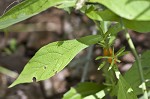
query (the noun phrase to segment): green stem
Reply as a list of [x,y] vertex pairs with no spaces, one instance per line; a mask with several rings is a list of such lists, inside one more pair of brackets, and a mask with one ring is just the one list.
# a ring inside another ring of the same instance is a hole
[[121,23],[122,27],[125,31],[125,36],[132,51],[135,57],[138,69],[140,76],[141,81],[142,85],[141,83],[143,93],[144,95],[144,99],[148,99],[148,95],[145,81],[144,77],[143,73],[144,75],[141,62],[140,57],[139,57],[134,45],[129,33],[126,28],[123,22],[122,17],[121,19]]
[[103,37],[104,33],[101,27],[100,28],[100,24],[96,21],[94,21],[94,22],[98,28],[99,32],[97,33]]
[[146,86],[144,77],[143,72],[141,61],[139,56],[138,55],[132,40],[130,36],[130,35],[125,27],[124,26],[125,31],[125,35],[129,45],[134,55],[137,62],[138,70],[140,74],[141,81],[142,85],[141,83],[142,87],[142,89],[145,99],[148,99],[148,96]]
[[1,66],[0,67],[0,73],[2,73],[13,78],[15,78],[19,75],[17,73],[5,68]]
[[93,47],[93,45],[89,47],[88,50],[87,58],[86,59],[87,61],[84,67],[83,72],[81,79],[81,82],[85,82],[85,81],[87,77],[88,71],[90,64],[93,50],[94,45]]

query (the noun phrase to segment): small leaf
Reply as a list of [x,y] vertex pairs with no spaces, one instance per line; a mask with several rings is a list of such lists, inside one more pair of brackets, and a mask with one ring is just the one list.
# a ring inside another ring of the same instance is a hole
[[106,61],[103,61],[98,68],[99,71],[101,69],[105,66],[106,62]]
[[116,40],[116,36],[111,36],[108,43],[108,46],[112,46],[113,45],[115,40]]
[[117,33],[122,30],[122,27],[120,23],[116,23],[118,24],[115,24],[109,28],[107,32],[105,34],[105,38],[108,37],[109,33],[111,36],[116,36]]
[[80,10],[82,11],[82,9],[85,10],[85,13],[91,12],[91,11],[95,10],[95,6],[91,5],[91,6],[86,5],[88,6],[82,6],[84,7]]
[[65,1],[61,0],[63,1],[60,5],[56,5],[55,7],[63,9],[65,8],[74,7],[75,5],[75,1],[77,0],[63,0]]
[[78,53],[85,48],[92,44],[98,43],[97,42],[102,39],[101,38],[100,35],[90,35],[92,36],[81,37],[83,38],[73,40],[61,41],[51,43],[41,48],[33,57],[26,65],[25,67],[18,78],[13,83],[13,84],[9,86],[12,87],[18,84],[23,83],[28,83],[33,81],[33,77],[37,78],[36,79],[36,81],[44,80],[49,78],[51,77],[63,69]]
[[107,56],[99,56],[94,60],[99,60],[105,58],[103,59],[108,59],[113,57]]
[[72,87],[68,92],[64,94],[63,99],[98,99],[96,98],[100,99],[104,97],[105,95],[104,88],[106,87],[103,85],[99,85],[95,83],[89,82],[83,82],[85,83],[80,83],[74,88]]
[[119,51],[117,51],[115,55],[118,57],[120,55],[125,51],[125,47],[121,47],[123,48],[119,49]]
[[108,71],[110,71],[114,65],[115,61],[113,58],[112,61],[108,69]]
[[123,56],[129,53],[129,51],[124,51],[126,52],[123,52],[119,55],[117,56],[119,57]]

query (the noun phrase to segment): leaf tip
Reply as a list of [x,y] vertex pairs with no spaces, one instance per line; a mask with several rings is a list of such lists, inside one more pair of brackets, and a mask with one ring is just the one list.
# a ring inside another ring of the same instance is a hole
[[15,86],[16,85],[17,85],[15,82],[13,83],[9,86],[7,87],[10,88],[11,88]]

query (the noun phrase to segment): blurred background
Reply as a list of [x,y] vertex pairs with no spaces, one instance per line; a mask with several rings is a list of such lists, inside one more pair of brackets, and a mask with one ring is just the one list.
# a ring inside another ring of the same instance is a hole
[[[95,24],[86,16],[79,12],[72,9],[72,12],[70,13],[64,11],[56,8],[49,8],[49,9],[31,18],[0,31],[0,99],[60,99],[66,91],[70,89],[71,86],[75,86],[78,83],[82,81],[103,82],[104,79],[101,72],[97,70],[97,69],[101,61],[95,61],[95,58],[100,55],[102,55],[102,48],[100,48],[97,45],[91,46],[78,54],[71,62],[67,67],[57,74],[51,78],[41,82],[26,84],[21,84],[16,86],[12,88],[7,87],[15,80],[18,75],[22,70],[27,62],[31,59],[38,49],[47,44],[55,41],[62,40],[72,39],[77,38],[88,35],[96,34],[97,32]],[[138,33],[134,31],[129,30],[134,43],[139,54],[148,49],[150,49],[150,33]],[[132,65],[135,60],[131,52],[121,58],[122,62],[118,65],[122,73],[128,70]],[[116,51],[123,46],[126,46],[126,51],[130,51],[128,44],[124,36],[124,33],[120,32],[117,36],[114,46]],[[15,0],[0,0],[0,15],[4,14],[6,9],[7,10],[13,6],[18,3],[16,2],[8,8],[8,6]]]

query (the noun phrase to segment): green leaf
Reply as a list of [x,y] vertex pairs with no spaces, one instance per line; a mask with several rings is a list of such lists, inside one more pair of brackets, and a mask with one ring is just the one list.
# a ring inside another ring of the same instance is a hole
[[124,79],[120,74],[118,82],[118,88],[119,86],[118,91],[118,96],[117,94],[118,99],[137,99],[136,95],[134,94],[133,90],[130,86]]
[[106,63],[106,61],[104,61],[99,65],[98,70],[102,69],[105,65]]
[[120,23],[119,23],[112,25],[105,34],[105,39],[110,33],[112,36],[116,36],[118,32],[120,32],[122,29],[122,27]]
[[[121,18],[117,15],[111,11],[107,9],[106,10],[100,11],[94,11],[96,10],[88,11],[87,10],[86,15],[90,18],[94,20],[101,21],[112,21],[121,22]],[[130,20],[123,18],[122,19],[122,20],[125,26],[126,27],[130,29],[134,30],[138,32],[144,32],[142,33],[150,32],[150,21],[142,21]],[[84,12],[83,10],[82,12]]]
[[[126,80],[126,81],[130,83],[131,86],[132,84],[132,87],[135,93],[138,95],[142,94],[142,92],[141,88],[139,88],[141,84],[141,81],[138,69],[137,63],[135,62],[131,68],[125,73],[124,77]],[[149,50],[145,52],[144,52],[141,57],[141,61],[144,75],[145,80],[148,81],[150,78],[150,60],[149,62],[150,56],[150,50]],[[150,87],[150,81],[148,82],[146,82],[147,87]]]
[[123,56],[129,53],[131,51],[127,51],[123,52],[119,55],[117,56],[119,57]]
[[68,92],[64,94],[63,99],[100,99],[104,97],[105,95],[105,94],[104,90],[105,86],[96,84],[97,83],[87,82],[83,82],[85,83],[80,83],[74,88],[72,87]]
[[113,46],[114,43],[116,39],[116,36],[111,36],[108,43],[108,46]]
[[72,40],[60,41],[51,43],[43,47],[34,55],[32,59],[28,62],[23,70],[20,75],[17,79],[10,87],[12,87],[18,84],[23,83],[27,83],[32,82],[33,78],[34,79],[37,81],[43,80],[47,79],[51,77],[63,69],[78,53],[85,48],[92,44],[94,44],[101,40],[101,39],[100,35],[90,35],[92,36],[81,37],[83,38]]
[[119,49],[120,50],[115,53],[115,54],[117,57],[122,54],[125,50],[125,47],[123,47]]
[[64,9],[65,8],[74,7],[75,5],[76,0],[62,0],[62,4],[60,5],[56,5],[55,7]]
[[115,13],[116,14],[126,19],[132,20],[145,21],[150,21],[150,8],[149,3],[150,5],[150,0],[88,0],[91,2],[95,2],[93,3],[97,2],[105,6]]
[[116,23],[116,24],[111,25],[107,32],[103,35],[105,35],[104,38],[104,39],[109,38],[108,45],[109,46],[111,46],[114,42],[116,38],[118,31],[119,33],[122,29],[122,27],[120,23]]
[[106,59],[113,58],[110,56],[99,56],[94,60]]
[[83,10],[82,12],[86,13],[86,15],[90,18],[94,20],[103,21],[113,21],[118,20],[119,17],[111,11],[107,9],[100,11],[93,10],[89,10],[85,12]]
[[14,24],[24,20],[33,16],[49,8],[50,7],[55,6],[59,6],[61,8],[66,7],[64,8],[69,7],[75,5],[75,1],[77,0],[26,0],[22,2],[11,9],[1,17],[0,18],[0,29],[2,29]]
[[150,32],[150,21],[135,21],[123,19],[123,22],[126,27],[130,29],[134,30],[138,32],[145,33]]

